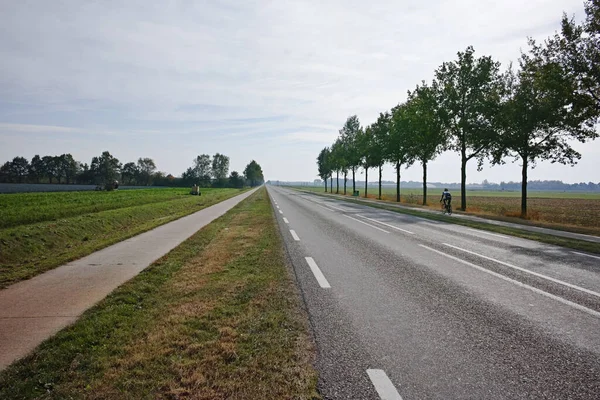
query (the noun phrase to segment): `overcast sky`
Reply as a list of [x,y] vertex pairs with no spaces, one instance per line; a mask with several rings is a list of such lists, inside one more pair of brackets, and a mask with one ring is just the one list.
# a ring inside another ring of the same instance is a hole
[[[311,180],[317,177],[316,156],[321,148],[332,143],[348,115],[357,114],[364,126],[374,121],[380,111],[386,111],[406,98],[406,91],[422,80],[431,80],[434,70],[444,61],[454,60],[456,53],[473,44],[478,55],[491,55],[504,65],[518,58],[520,49],[526,49],[526,36],[543,39],[558,29],[563,10],[580,21],[583,17],[583,0],[432,0],[419,3],[407,0],[199,1],[50,1],[0,0],[0,162],[21,156],[70,153],[83,163],[107,149],[123,162],[151,156],[160,170],[179,176],[198,154],[222,152],[231,158],[231,170],[241,171],[252,158],[262,166],[266,179]],[[567,182],[600,181],[600,141],[575,146],[584,156],[576,168],[542,162],[530,174],[530,179],[559,179]],[[430,164],[429,181],[460,182],[460,162],[457,154],[446,153]],[[468,182],[521,180],[519,164],[487,168],[478,173],[473,161],[468,170]],[[421,180],[421,167],[415,166],[403,171],[403,180]],[[386,167],[384,178],[394,180],[393,167]]]

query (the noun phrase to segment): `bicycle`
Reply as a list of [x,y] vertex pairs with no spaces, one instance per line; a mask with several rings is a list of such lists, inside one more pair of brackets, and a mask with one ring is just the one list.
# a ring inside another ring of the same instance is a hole
[[452,215],[452,211],[451,202],[443,202],[441,205],[443,214],[445,214]]

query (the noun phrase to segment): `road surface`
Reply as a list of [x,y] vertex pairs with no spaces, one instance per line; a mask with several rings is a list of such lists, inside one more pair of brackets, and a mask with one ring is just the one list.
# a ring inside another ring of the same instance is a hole
[[319,388],[325,399],[600,399],[600,256],[451,224],[436,222],[287,189],[268,186],[286,248],[308,311],[318,351]]

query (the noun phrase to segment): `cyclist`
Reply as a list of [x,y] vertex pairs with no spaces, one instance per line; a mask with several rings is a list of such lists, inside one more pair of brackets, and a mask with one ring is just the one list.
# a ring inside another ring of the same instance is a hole
[[444,212],[449,211],[447,212],[451,213],[451,207],[450,209],[452,197],[450,193],[447,188],[446,188],[442,194],[440,201],[441,204],[443,200],[443,206]]

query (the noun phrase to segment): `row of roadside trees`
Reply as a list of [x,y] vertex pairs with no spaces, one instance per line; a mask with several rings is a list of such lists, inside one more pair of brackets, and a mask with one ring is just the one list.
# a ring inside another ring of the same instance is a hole
[[344,195],[348,173],[352,173],[352,188],[355,192],[355,175],[359,168],[364,169],[367,183],[369,169],[377,168],[379,172],[379,195],[381,199],[381,178],[383,165],[392,162],[396,171],[396,200],[400,202],[400,181],[401,169],[419,162],[423,171],[423,205],[427,198],[427,165],[442,152],[448,150],[458,152],[461,158],[461,209],[467,210],[466,192],[467,164],[476,159],[479,170],[487,159],[492,165],[505,163],[507,157],[520,162],[522,166],[521,197],[521,216],[527,215],[527,171],[541,160],[573,165],[582,157],[571,145],[574,141],[583,142],[597,138],[596,124],[600,115],[600,0],[590,0],[585,3],[586,19],[580,26],[563,15],[561,31],[541,44],[529,39],[530,50],[521,54],[517,68],[511,65],[503,72],[499,63],[489,56],[476,57],[473,47],[469,47],[452,62],[444,62],[434,73],[434,79],[429,83],[423,81],[408,93],[407,100],[380,114],[376,121],[362,128],[356,115],[349,117],[339,133],[338,139],[329,147],[322,149],[317,158],[319,176],[327,183],[336,173],[338,194],[340,173],[344,178]]

